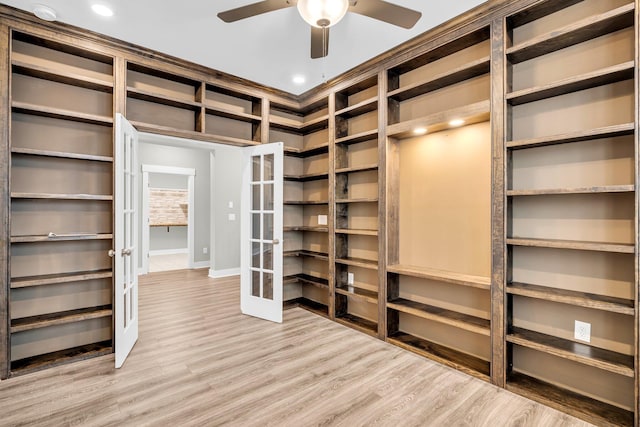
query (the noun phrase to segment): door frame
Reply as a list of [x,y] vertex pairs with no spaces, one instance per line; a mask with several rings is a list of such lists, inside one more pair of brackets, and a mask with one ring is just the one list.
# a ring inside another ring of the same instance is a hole
[[142,243],[141,248],[142,264],[139,274],[148,274],[149,270],[150,233],[149,214],[150,216],[149,203],[149,173],[165,174],[187,176],[188,206],[187,230],[188,264],[189,269],[194,268],[194,238],[195,234],[194,225],[194,180],[196,172],[194,168],[185,168],[157,165],[141,164],[142,178]]

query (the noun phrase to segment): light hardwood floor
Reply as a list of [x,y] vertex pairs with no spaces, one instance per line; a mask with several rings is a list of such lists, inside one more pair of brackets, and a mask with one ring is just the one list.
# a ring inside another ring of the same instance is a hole
[[238,278],[213,280],[206,277],[206,270],[157,273],[142,278],[140,288],[140,338],[122,369],[114,370],[113,355],[50,369],[0,382],[0,425],[59,426],[71,425],[160,426],[364,426],[587,426],[583,422],[320,317],[299,308],[286,310],[283,324],[276,324],[244,316],[239,311]]

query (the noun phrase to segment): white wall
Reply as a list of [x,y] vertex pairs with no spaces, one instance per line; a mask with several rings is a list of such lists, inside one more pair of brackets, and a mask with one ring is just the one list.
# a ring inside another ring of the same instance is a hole
[[[210,265],[210,269],[221,270],[240,269],[240,200],[242,169],[242,157],[240,149],[214,144],[216,151],[200,148],[204,143],[169,137],[143,134],[140,136],[139,153],[139,164],[143,164],[189,168],[195,169],[196,173],[194,180],[194,206],[189,208],[194,209],[194,260],[199,266]],[[211,176],[210,155],[213,151],[215,158],[213,176]],[[229,213],[235,214],[235,221],[229,220]],[[203,248],[208,248],[208,254],[203,254]],[[228,208],[229,202],[233,202],[233,208]]]

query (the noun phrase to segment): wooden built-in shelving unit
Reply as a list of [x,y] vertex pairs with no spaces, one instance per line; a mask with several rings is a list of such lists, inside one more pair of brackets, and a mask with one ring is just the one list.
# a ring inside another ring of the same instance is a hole
[[[6,79],[0,79],[0,102],[9,123],[0,118],[2,155],[7,165],[0,193],[9,202],[0,221],[3,242],[0,271],[7,284],[0,292],[0,338],[8,350],[0,354],[0,378],[109,353],[113,350],[112,309],[114,271],[107,253],[113,242],[113,129],[115,113],[122,113],[139,131],[243,147],[270,142],[284,142],[283,275],[285,307],[299,307],[598,425],[639,425],[640,403],[639,253],[638,120],[639,0],[492,0],[298,97],[158,53],[55,24],[43,24],[7,6],[0,6],[9,45],[0,47],[5,56]],[[592,324],[590,343],[574,338],[575,319]]]

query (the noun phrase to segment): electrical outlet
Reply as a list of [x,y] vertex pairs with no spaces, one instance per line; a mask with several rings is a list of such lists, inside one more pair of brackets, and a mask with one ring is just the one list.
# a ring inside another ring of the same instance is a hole
[[207,247],[203,247],[203,254],[207,254],[208,253],[208,249]]
[[328,216],[326,215],[318,215],[318,225],[328,225]]
[[347,283],[349,285],[353,285],[354,283],[354,273],[349,272],[348,274]]
[[233,208],[233,201],[229,201],[228,204],[228,208]]
[[576,320],[575,321],[574,339],[586,342],[590,342],[591,327],[590,323],[583,322]]

